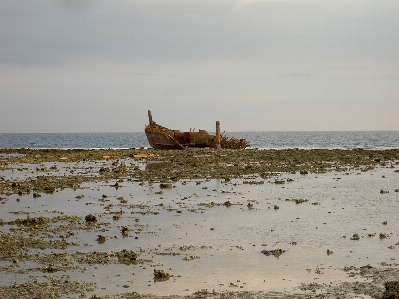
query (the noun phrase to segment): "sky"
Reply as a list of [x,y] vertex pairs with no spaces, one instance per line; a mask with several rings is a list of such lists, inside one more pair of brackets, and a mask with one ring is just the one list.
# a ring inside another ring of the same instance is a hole
[[215,131],[215,121],[220,120],[222,131],[329,131],[399,130],[399,0],[127,0],[0,0],[0,133],[127,132],[141,132],[148,123],[147,110],[151,110],[155,121],[166,127],[187,131],[191,128]]

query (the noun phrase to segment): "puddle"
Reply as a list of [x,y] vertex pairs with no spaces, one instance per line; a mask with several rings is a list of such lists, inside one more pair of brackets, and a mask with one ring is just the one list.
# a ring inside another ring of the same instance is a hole
[[[365,172],[310,174],[306,175],[282,173],[277,179],[248,178],[229,180],[186,180],[173,183],[172,188],[162,189],[159,183],[142,183],[124,178],[115,189],[115,182],[85,183],[77,190],[67,189],[33,199],[32,194],[2,197],[0,214],[3,224],[0,229],[4,234],[15,233],[51,241],[66,241],[66,248],[37,248],[28,250],[26,254],[37,255],[43,259],[28,258],[20,260],[14,268],[11,261],[1,261],[0,279],[3,285],[22,283],[32,276],[40,278],[50,273],[42,270],[52,262],[55,271],[50,275],[70,275],[73,279],[97,284],[98,288],[92,294],[103,295],[131,291],[164,295],[174,294],[185,295],[202,289],[221,291],[292,291],[303,283],[328,283],[332,281],[353,281],[343,269],[347,266],[358,266],[397,263],[398,248],[388,248],[399,242],[399,197],[396,173],[390,168]],[[33,229],[14,222],[18,219],[41,217],[50,219],[46,229]],[[125,249],[139,254],[138,260],[130,263],[121,262],[117,257]],[[108,262],[102,264],[98,258],[92,262],[81,257],[93,253],[107,255]],[[70,165],[59,163],[57,169],[51,169],[52,162],[42,167],[67,175]],[[154,269],[162,269],[171,276],[166,280],[154,280]],[[263,255],[261,250],[283,250],[279,257]],[[23,165],[23,171],[13,171],[21,176],[27,175],[35,169]],[[92,224],[86,223],[85,216],[89,214],[95,215],[99,221]],[[54,220],[66,216],[80,217],[75,226],[71,226],[72,219]],[[88,168],[88,162],[80,169],[80,162],[75,164],[74,172]],[[161,167],[162,163],[153,163],[149,167]],[[359,234],[359,240],[350,240],[354,234]],[[380,189],[389,190],[387,194],[381,194]],[[251,180],[264,183],[247,184]],[[105,242],[97,242],[100,235]],[[121,232],[125,228],[127,235]]]

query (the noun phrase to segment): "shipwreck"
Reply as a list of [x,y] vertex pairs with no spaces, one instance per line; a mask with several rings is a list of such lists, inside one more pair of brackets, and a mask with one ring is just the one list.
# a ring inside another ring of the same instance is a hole
[[145,133],[151,146],[156,149],[174,149],[197,148],[203,148],[210,147],[208,148],[237,149],[244,149],[249,146],[249,142],[245,139],[229,138],[222,133],[220,133],[220,122],[216,120],[216,135],[210,134],[205,130],[196,131],[193,129],[187,132],[182,132],[179,130],[173,130],[162,126],[153,121],[151,112],[149,109],[148,112],[149,123],[145,128]]

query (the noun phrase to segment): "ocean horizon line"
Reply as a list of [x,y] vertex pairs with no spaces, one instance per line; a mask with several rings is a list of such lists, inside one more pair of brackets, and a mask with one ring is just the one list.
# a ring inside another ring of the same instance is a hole
[[[300,132],[309,133],[314,132],[318,133],[331,132],[341,132],[345,133],[358,132],[399,132],[399,128],[398,130],[262,130],[257,130],[229,131],[225,130],[224,132],[237,133],[268,133],[266,132],[275,133],[302,133]],[[106,131],[100,132],[102,131],[97,131],[89,132],[91,131],[77,132],[0,132],[0,134],[120,134],[141,133],[145,134],[144,130],[142,131],[110,131],[106,132]],[[208,132],[214,132],[213,130]],[[183,132],[185,131],[179,130]]]
[[[248,148],[253,149],[286,149],[290,148],[309,149],[353,149],[357,148],[370,149],[399,149],[399,131],[247,131],[233,132],[225,131],[224,134],[229,138],[246,139],[250,144]],[[78,149],[111,149],[150,148],[145,132],[82,132],[78,133],[0,133],[0,148],[13,148]]]

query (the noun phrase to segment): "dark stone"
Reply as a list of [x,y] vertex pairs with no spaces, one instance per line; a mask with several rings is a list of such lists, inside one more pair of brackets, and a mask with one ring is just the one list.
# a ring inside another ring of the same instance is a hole
[[86,222],[97,222],[98,220],[99,219],[95,216],[91,214],[90,214],[86,216],[85,217]]
[[381,298],[384,299],[399,299],[399,281],[390,281],[385,283],[385,291]]
[[278,258],[278,257],[285,251],[279,248],[278,249],[272,250],[263,250],[260,252],[267,256],[271,256],[272,255]]

